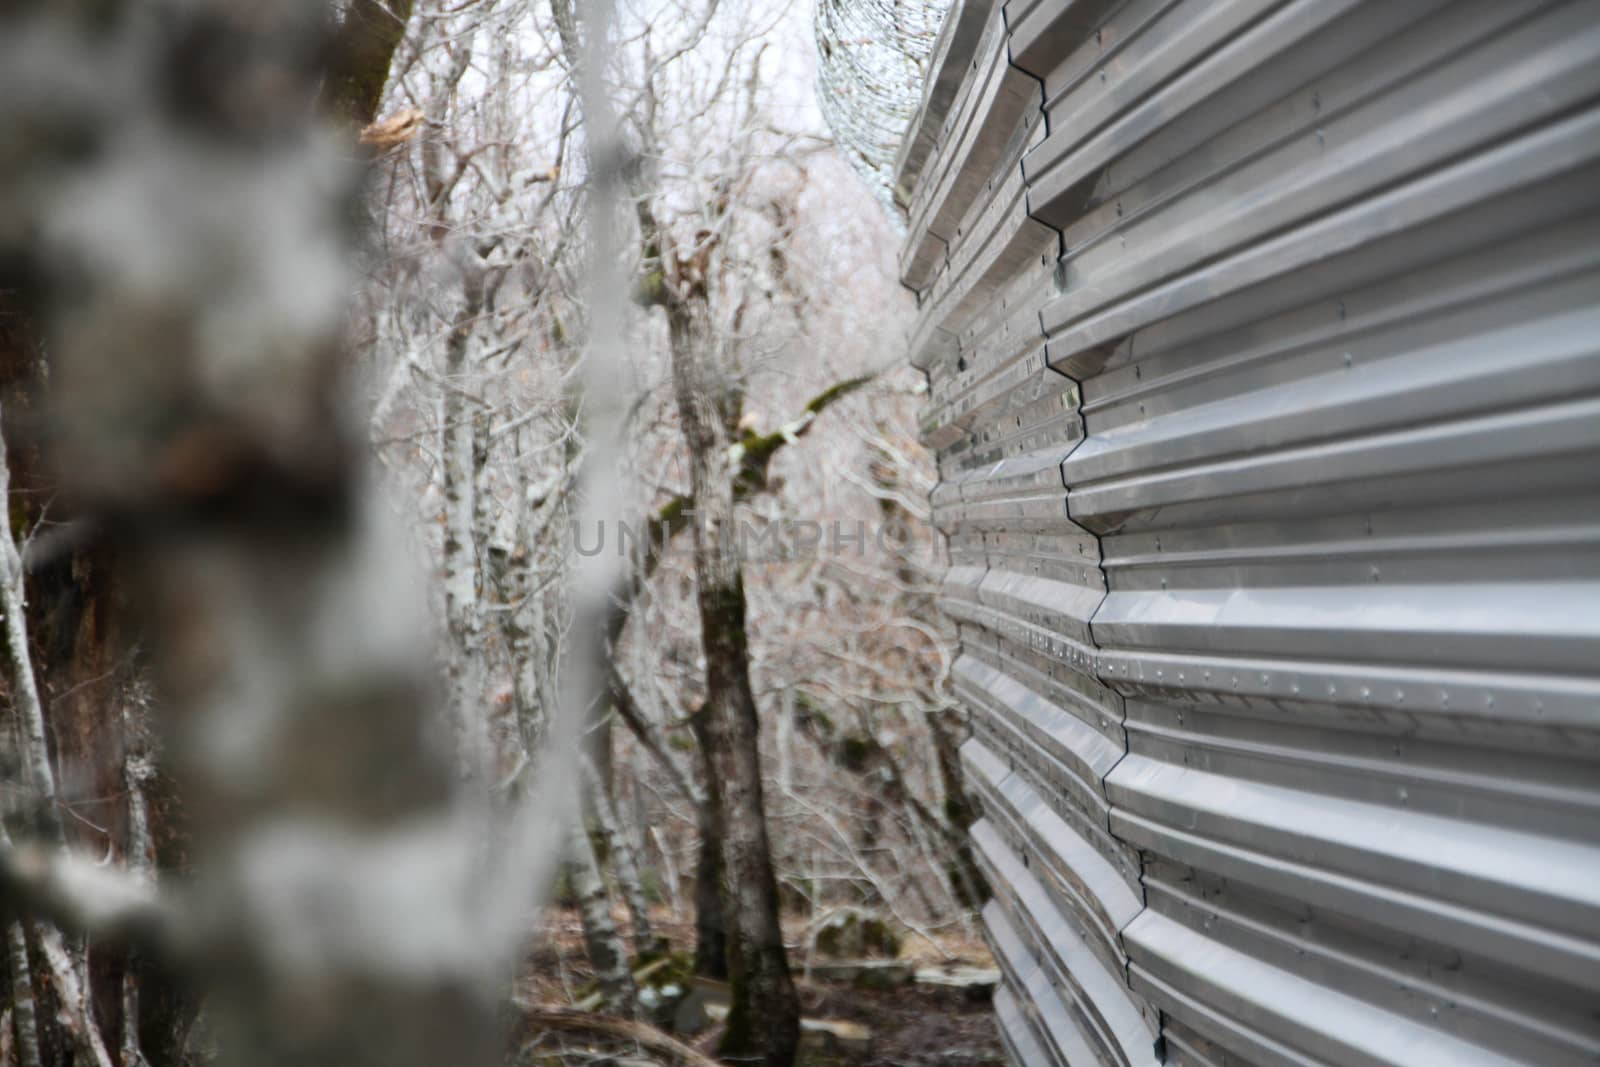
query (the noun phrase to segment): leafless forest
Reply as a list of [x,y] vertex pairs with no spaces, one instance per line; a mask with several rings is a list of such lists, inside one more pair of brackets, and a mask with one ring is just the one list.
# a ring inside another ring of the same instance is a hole
[[0,3],[0,415],[9,521],[0,554],[6,649],[0,741],[0,919],[6,934],[0,1065],[651,1063],[973,1064],[1000,1062],[983,999],[993,977],[971,916],[986,892],[964,840],[972,815],[956,753],[967,728],[947,689],[954,634],[930,606],[945,550],[928,517],[932,462],[917,441],[923,379],[902,358],[913,301],[895,282],[896,226],[860,148],[840,148],[817,103],[813,5],[722,0],[302,0]]

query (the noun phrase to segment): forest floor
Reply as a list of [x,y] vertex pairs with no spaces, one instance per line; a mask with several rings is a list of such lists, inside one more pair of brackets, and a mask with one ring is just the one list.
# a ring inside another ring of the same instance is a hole
[[[793,947],[803,942],[803,923],[785,924],[805,1019],[835,1024],[852,1038],[838,1041],[825,1034],[808,1036],[800,1067],[1001,1067],[1006,1061],[995,1027],[987,989],[962,988],[917,982],[881,987],[876,983],[803,977],[803,954]],[[584,952],[578,913],[554,908],[549,911],[529,955],[519,995],[527,1001],[555,1010],[579,1003],[589,991],[592,976]],[[994,963],[983,940],[968,932],[953,929],[906,939],[898,961],[917,968],[992,968]],[[657,932],[669,938],[675,950],[692,947],[694,930],[664,909],[654,920]],[[700,1034],[678,1036],[697,1050],[712,1054],[719,1030],[714,1026]]]

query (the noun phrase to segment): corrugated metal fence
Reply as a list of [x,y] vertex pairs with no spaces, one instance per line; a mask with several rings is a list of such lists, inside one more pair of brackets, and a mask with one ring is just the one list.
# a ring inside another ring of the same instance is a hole
[[910,226],[901,266],[923,309],[913,357],[931,378],[924,433],[940,457],[935,512],[953,547],[943,604],[962,629],[957,681],[976,723],[964,756],[986,812],[973,834],[997,890],[985,922],[1007,977],[996,1012],[1019,1064],[1593,1064],[1600,1061],[1600,111],[1600,3],[1529,0],[958,0],[950,14],[897,175]]

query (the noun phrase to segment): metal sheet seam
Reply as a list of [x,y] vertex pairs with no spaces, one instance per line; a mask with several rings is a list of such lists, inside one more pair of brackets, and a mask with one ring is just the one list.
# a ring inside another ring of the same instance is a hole
[[[1033,81],[1039,89],[1039,109],[1043,117],[1044,133],[1047,138],[1050,131],[1050,117],[1046,107],[1045,84],[1043,78],[1023,68],[1016,63],[1012,48],[1012,28],[1007,5],[1003,3],[1000,6],[1000,17],[1005,29],[1005,41],[1007,65]],[[1026,188],[1026,173],[1023,177],[1024,188]],[[1018,166],[1020,171],[1022,165],[1019,159]],[[1060,231],[1057,230],[1059,240]]]
[[[931,282],[925,289],[920,290],[904,280],[903,276],[898,279],[898,284],[913,295],[919,313],[923,310],[925,298],[932,290]],[[944,248],[943,256],[947,261],[949,253],[948,241],[936,234],[931,234]],[[930,380],[931,376],[925,367],[923,371],[925,381]]]
[[[1082,408],[1083,394],[1082,383],[1062,371],[1047,365],[1047,369],[1052,370],[1075,386],[1078,400],[1073,410],[1080,431],[1077,438],[1057,462],[1057,471],[1061,479],[1062,493],[1061,506],[1064,517],[1067,512],[1067,489],[1064,473],[1065,463],[1087,438],[1087,427]],[[1038,105],[1045,128],[1045,136],[1049,135],[1049,114],[1045,107],[1045,84],[1041,77],[1016,65],[1012,54],[1009,22],[1006,11],[1002,6],[1001,17],[1006,24],[1006,59],[1008,66],[1018,71],[1035,84],[1038,90]],[[1024,209],[1029,217],[1035,219],[1055,234],[1058,261],[1065,251],[1064,236],[1060,228],[1037,218],[1027,197],[1027,177],[1020,156],[1015,165],[1021,173],[1024,196]],[[1104,553],[1100,535],[1092,534],[1096,549],[1096,568],[1100,571],[1103,589],[1107,578],[1104,567]],[[1131,963],[1123,952],[1121,979],[1125,985],[1132,985]],[[1141,869],[1139,892],[1140,911],[1127,921],[1131,923],[1149,907],[1145,896]],[[1048,339],[1043,326],[1042,309],[1035,314],[1039,342],[1043,344]],[[1107,769],[1107,775],[1128,756],[1128,743],[1125,734],[1122,740],[1122,752],[1112,767]],[[994,570],[986,555],[983,564],[983,581]],[[1164,1055],[1161,1046],[1163,1042],[1158,1029],[1157,1044],[1157,1057]],[[1116,836],[1110,825],[1109,807],[1106,814],[1106,831]],[[1093,677],[1104,683],[1098,670],[1098,656]],[[1089,637],[1091,647],[1097,650],[1098,646],[1094,641],[1091,627]],[[1128,923],[1124,923],[1116,929],[1119,939]],[[931,382],[931,371],[925,369],[925,374]],[[918,299],[920,309],[923,297],[919,292]],[[1098,604],[1090,619],[1100,610]],[[947,257],[949,250],[945,241]]]
[[[1047,362],[1047,367],[1075,385],[1078,400],[1073,413],[1078,422],[1080,433],[1061,459],[1058,468],[1061,477],[1063,514],[1068,512],[1067,496],[1070,492],[1065,473],[1067,460],[1088,440],[1088,429],[1083,409],[1084,391],[1082,382]],[[1018,66],[1013,58],[1008,13],[1002,6],[1001,18],[1006,21],[1007,64],[1035,82],[1039,90],[1039,104],[1043,117],[1045,137],[1051,133],[1049,111],[1045,104],[1045,83],[1043,78]],[[1024,208],[1029,217],[1056,233],[1058,262],[1066,253],[1065,236],[1063,230],[1034,214],[1025,167],[1020,157],[1016,165],[1023,173]],[[1117,930],[1117,937],[1150,906],[1144,888],[1142,852],[1136,851],[1140,865],[1138,893],[1140,910]],[[1105,554],[1101,535],[1092,531],[1084,531],[1094,538],[1096,550],[1096,568],[1100,572],[1102,588],[1109,590],[1109,577],[1104,566]],[[1090,647],[1098,653],[1099,645],[1094,635],[1093,622],[1105,604],[1105,594],[1089,617],[1087,635]],[[1129,743],[1125,731],[1122,736],[1122,753],[1101,778],[1102,784],[1129,755]],[[1107,678],[1102,675],[1099,656],[1091,658],[1094,679],[1110,688]],[[1132,984],[1131,961],[1124,951],[1122,962],[1122,979],[1128,986]],[[1041,307],[1037,314],[1041,342],[1048,340]],[[1164,1040],[1158,1028],[1156,1056],[1164,1058]],[[1114,837],[1118,836],[1111,825],[1111,805],[1107,805],[1107,831]],[[991,568],[985,560],[985,577]],[[1126,708],[1121,716],[1126,723]]]
[[[1107,590],[1087,620],[1087,639],[1095,654],[1091,656],[1092,676],[1108,689],[1113,688],[1101,669],[1100,645],[1094,630],[1094,622],[1103,609],[1110,589],[1110,577],[1105,567],[1105,550],[1102,536],[1097,532],[1085,530],[1093,538],[1096,548],[1096,567],[1100,573],[1103,587]],[[1062,504],[1064,511],[1068,509],[1067,498],[1071,491],[1066,481],[1066,464],[1071,455],[1088,440],[1088,429],[1083,411],[1084,383],[1058,370],[1076,386],[1079,400],[1075,413],[1080,423],[1080,436],[1062,459],[1060,469],[1064,496]],[[1144,851],[1136,847],[1134,853],[1139,866],[1138,895],[1140,909],[1116,930],[1119,942],[1127,928],[1150,908],[1144,880]],[[1122,752],[1101,778],[1102,785],[1130,755],[1130,744],[1126,730],[1127,711],[1125,705],[1122,709]],[[1125,949],[1122,953],[1123,981],[1131,987],[1133,983],[1131,958]],[[1156,1041],[1156,1054],[1158,1061],[1165,1059],[1164,1012],[1163,1023],[1158,1029]],[[1106,807],[1107,830],[1115,840],[1123,840],[1111,824],[1114,804],[1108,803]]]
[[[1067,460],[1088,440],[1088,428],[1083,410],[1084,396],[1083,382],[1047,362],[1048,367],[1076,386],[1078,402],[1074,409],[1081,433],[1062,457],[1058,470],[1061,476],[1063,513],[1068,510],[1066,497],[1070,492],[1065,473]],[[1065,236],[1062,229],[1039,217],[1033,210],[1025,169],[1020,158],[1016,166],[1023,170],[1024,186],[1024,206],[1028,216],[1056,233],[1058,259],[1066,254]],[[1017,66],[1011,53],[1010,25],[1007,21],[1007,63],[1035,82],[1040,89],[1040,108],[1044,115],[1045,137],[1050,135],[1050,112],[1045,106],[1045,84],[1043,78]],[[1109,577],[1104,566],[1105,554],[1101,534],[1085,530],[1094,540],[1096,551],[1096,567],[1100,572],[1102,587],[1109,590]],[[1139,897],[1141,910],[1116,930],[1118,936],[1149,907],[1144,888],[1142,851],[1135,851],[1140,860]],[[1088,618],[1087,636],[1091,648],[1098,652],[1100,646],[1094,635],[1093,621],[1105,605],[1105,594]],[[1101,778],[1102,784],[1129,755],[1129,743],[1125,731],[1122,737],[1122,753]],[[1096,655],[1091,660],[1094,679],[1111,689],[1110,683],[1100,670],[1100,658]],[[1123,953],[1123,981],[1132,985],[1131,960]],[[1041,340],[1048,340],[1041,307],[1037,313]],[[1117,838],[1116,830],[1111,826],[1111,805],[1107,805],[1107,831]],[[1161,1046],[1165,1039],[1157,1035],[1157,1055],[1164,1056]],[[1122,715],[1125,724],[1127,715],[1124,708]],[[1002,7],[1002,19],[1008,16]]]

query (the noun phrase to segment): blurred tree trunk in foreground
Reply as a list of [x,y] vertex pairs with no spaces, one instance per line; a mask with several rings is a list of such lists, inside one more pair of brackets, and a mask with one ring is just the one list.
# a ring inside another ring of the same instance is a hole
[[31,900],[61,922],[132,935],[208,989],[207,1015],[228,1063],[385,1064],[489,1063],[497,1050],[484,935],[472,884],[476,836],[454,819],[449,753],[436,736],[428,620],[393,567],[402,557],[364,487],[352,422],[338,400],[358,175],[350,144],[330,140],[310,122],[325,52],[326,8],[310,2],[261,5],[215,1],[188,5],[68,5],[11,16],[0,31],[0,86],[10,103],[0,122],[0,230],[7,284],[50,356],[51,459],[65,500],[102,541],[119,545],[118,582],[126,582],[161,694],[163,751],[192,821],[193,876],[176,887],[182,910],[125,885],[109,890],[53,876],[47,843],[4,849],[7,898]]
[[[75,184],[62,194],[84,193],[97,180],[91,168],[70,166],[70,152],[93,144],[114,146],[101,182],[127,176],[163,79],[173,79],[167,109],[192,108],[192,123],[202,124],[230,105],[237,124],[248,127],[252,94],[277,90],[307,101],[316,93],[316,68],[297,60],[295,77],[247,91],[226,84],[226,73],[201,69],[216,59],[195,50],[229,39],[246,70],[257,40],[243,10],[216,3],[180,13],[160,5],[58,5],[46,16],[41,5],[12,5],[0,19],[0,73],[15,125],[0,119],[0,383],[11,455],[11,521],[18,534],[46,520],[27,560],[26,622],[60,794],[40,813],[62,825],[67,843],[123,864],[148,883],[157,868],[174,868],[186,853],[184,814],[167,776],[156,774],[142,739],[147,712],[128,698],[140,685],[134,647],[142,634],[125,624],[130,566],[116,527],[66,480],[48,420],[58,353],[49,325],[65,302],[51,285],[70,285],[74,266],[44,239],[16,227],[41,204],[34,197],[60,177]],[[112,939],[87,942],[86,986],[93,1009],[83,1016],[104,1046],[118,1050],[124,1064],[176,1062],[182,1052],[194,1005],[158,960],[136,957]],[[352,145],[355,130],[371,121],[413,5],[357,0],[351,5],[301,5],[307,59],[326,61],[319,100],[325,112],[344,122]],[[56,1062],[70,1043],[48,1011],[43,1016],[45,1063]],[[160,234],[148,252],[154,270],[162,263],[168,235]],[[214,178],[202,167],[183,175],[188,189]],[[154,151],[178,124],[171,124],[143,146]],[[204,93],[230,90],[232,100],[204,99]],[[82,68],[52,71],[43,68],[49,62]],[[271,37],[270,18],[256,26]],[[36,1056],[23,1041],[24,1059]]]

